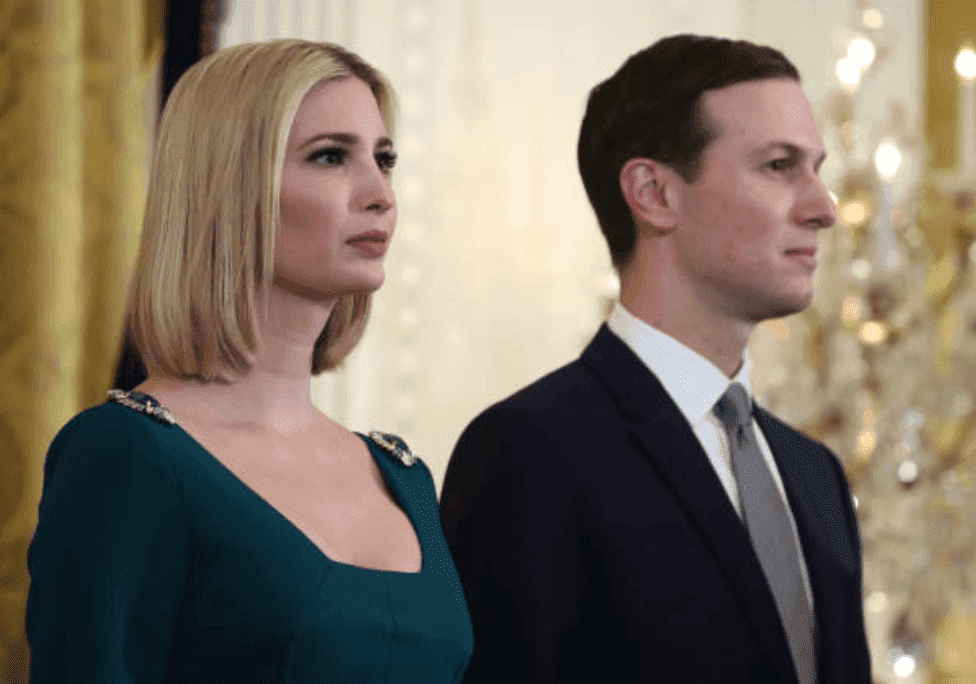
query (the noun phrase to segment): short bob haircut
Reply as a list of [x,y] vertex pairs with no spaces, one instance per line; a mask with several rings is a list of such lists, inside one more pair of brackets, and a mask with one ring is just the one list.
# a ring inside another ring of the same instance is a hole
[[636,226],[621,191],[619,175],[625,163],[633,158],[648,158],[669,166],[690,183],[698,179],[703,153],[716,134],[700,106],[703,92],[743,82],[773,78],[800,80],[798,70],[783,53],[773,48],[741,40],[682,34],[664,38],[630,57],[612,77],[594,87],[589,96],[580,132],[577,151],[578,165],[586,191],[608,244],[614,265],[619,269],[630,261],[636,242]]
[[[301,101],[312,88],[325,81],[353,77],[367,83],[376,98],[384,122],[392,136],[395,120],[395,95],[384,77],[358,57],[335,44],[286,39],[232,46],[212,54],[194,65],[180,78],[169,97],[161,117],[149,184],[141,245],[130,290],[126,324],[149,373],[209,381],[229,381],[251,368],[259,340],[256,317],[265,315],[267,298],[273,279],[275,238],[278,226],[280,181],[290,127]],[[370,292],[342,295],[315,344],[311,365],[312,374],[335,368],[362,336],[369,309]]]

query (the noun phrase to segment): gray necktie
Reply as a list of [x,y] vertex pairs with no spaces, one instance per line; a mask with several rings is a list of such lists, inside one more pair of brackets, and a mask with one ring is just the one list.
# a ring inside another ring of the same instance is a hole
[[817,670],[814,642],[814,623],[804,586],[799,557],[800,549],[788,517],[784,500],[757,445],[747,393],[742,385],[733,382],[716,404],[714,410],[728,432],[734,473],[737,481],[746,527],[775,600],[787,637],[800,684],[816,684]]

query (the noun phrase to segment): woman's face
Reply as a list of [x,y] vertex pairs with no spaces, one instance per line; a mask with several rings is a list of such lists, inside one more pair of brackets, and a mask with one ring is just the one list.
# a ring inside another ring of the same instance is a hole
[[279,225],[276,238],[274,286],[319,302],[352,292],[376,290],[384,282],[383,257],[389,245],[396,218],[395,200],[390,183],[390,175],[396,156],[376,100],[368,85],[354,76],[317,84],[303,99],[290,128],[281,180]]

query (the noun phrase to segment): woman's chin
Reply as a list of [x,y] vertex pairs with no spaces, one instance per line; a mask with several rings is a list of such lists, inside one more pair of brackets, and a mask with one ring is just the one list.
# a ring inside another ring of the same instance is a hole
[[320,280],[306,280],[294,278],[286,278],[275,276],[274,281],[274,288],[296,295],[305,299],[316,301],[329,301],[345,295],[362,292],[371,293],[379,289],[385,281],[385,273],[382,267],[369,272],[363,271],[340,278],[332,278]]
[[381,268],[377,273],[373,274],[369,277],[364,278],[363,286],[355,289],[355,291],[363,291],[371,293],[377,291],[382,286],[385,281],[385,273]]

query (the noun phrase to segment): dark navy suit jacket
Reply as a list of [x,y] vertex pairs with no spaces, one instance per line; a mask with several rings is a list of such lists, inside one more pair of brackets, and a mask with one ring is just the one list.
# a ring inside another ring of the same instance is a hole
[[[747,532],[687,421],[653,374],[625,344],[604,326],[579,358],[477,416],[461,437],[449,463],[441,499],[442,523],[464,587],[474,627],[475,651],[465,682],[651,682],[796,683],[786,636]],[[839,460],[827,449],[757,408],[757,420],[773,452],[798,528],[814,594],[820,679],[823,684],[869,684],[870,668],[862,614],[861,551],[852,499]]]

